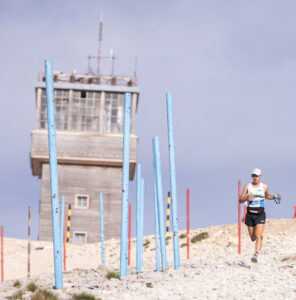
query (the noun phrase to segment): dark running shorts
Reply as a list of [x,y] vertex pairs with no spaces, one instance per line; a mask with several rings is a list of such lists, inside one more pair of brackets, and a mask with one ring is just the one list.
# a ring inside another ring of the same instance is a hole
[[266,213],[264,212],[260,214],[255,214],[247,213],[246,215],[245,224],[248,226],[254,227],[255,226],[258,224],[265,224],[266,217]]

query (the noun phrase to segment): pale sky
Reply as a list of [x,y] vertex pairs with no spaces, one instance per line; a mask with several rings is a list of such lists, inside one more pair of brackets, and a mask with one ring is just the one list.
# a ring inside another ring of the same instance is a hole
[[[1,154],[1,200],[0,223],[4,225],[6,236],[26,238],[27,228],[27,205],[33,205],[33,237],[37,238],[40,189],[40,180],[32,176],[29,157],[31,139],[30,132],[36,127],[36,115],[34,89],[38,73],[44,70],[44,59],[52,59],[55,70],[70,72],[75,69],[79,72],[87,72],[87,56],[97,52],[98,20],[102,12],[104,21],[103,42],[103,54],[107,55],[112,47],[118,57],[115,66],[115,73],[132,75],[134,70],[134,57],[138,56],[138,76],[141,93],[136,122],[136,132],[140,137],[138,159],[141,164],[145,181],[145,234],[154,233],[154,210],[152,166],[152,137],[157,134],[160,139],[164,191],[169,190],[169,178],[165,96],[166,91],[172,92],[173,98],[177,175],[178,211],[181,229],[185,229],[185,195],[187,186],[191,189],[191,228],[237,222],[237,181],[249,182],[251,170],[256,167],[263,171],[263,182],[269,184],[271,193],[283,193],[283,202],[278,206],[272,200],[266,204],[267,218],[292,218],[294,211],[295,200],[293,194],[296,164],[294,159],[296,151],[295,133],[296,55],[296,3],[292,1],[179,1],[175,0],[149,1],[50,1],[16,0],[0,1],[0,83],[2,108],[0,114]],[[131,183],[131,202],[135,204],[135,183]],[[110,72],[110,66],[105,62],[103,71]]]

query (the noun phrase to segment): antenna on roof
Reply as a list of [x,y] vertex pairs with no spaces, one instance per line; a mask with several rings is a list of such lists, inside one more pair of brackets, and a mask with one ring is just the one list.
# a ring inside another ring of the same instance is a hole
[[92,68],[91,65],[91,61],[92,57],[90,54],[88,57],[88,74],[93,74]]
[[137,83],[137,55],[135,58],[135,63],[134,76],[133,80],[136,85]]
[[99,77],[100,73],[100,68],[101,52],[102,41],[103,27],[103,17],[101,13],[100,17],[99,30],[98,44],[98,48],[97,65],[97,74]]
[[114,65],[116,57],[114,55],[114,50],[112,47],[110,50],[110,57],[112,65],[111,70],[111,75],[113,78],[114,74]]

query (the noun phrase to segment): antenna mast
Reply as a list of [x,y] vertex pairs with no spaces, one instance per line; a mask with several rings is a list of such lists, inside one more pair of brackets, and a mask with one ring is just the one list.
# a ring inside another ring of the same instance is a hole
[[137,84],[137,55],[135,58],[135,62],[134,77],[134,83]]
[[103,20],[102,13],[100,17],[99,30],[98,47],[97,65],[97,74],[99,77],[100,73],[100,68],[101,52],[102,41],[103,25]]

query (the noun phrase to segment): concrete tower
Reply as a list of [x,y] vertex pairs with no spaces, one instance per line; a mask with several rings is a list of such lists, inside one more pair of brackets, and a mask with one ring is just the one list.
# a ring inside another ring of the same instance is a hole
[[[130,77],[67,74],[54,72],[55,113],[58,163],[59,189],[61,195],[65,195],[66,204],[72,204],[71,233],[70,243],[86,243],[100,241],[99,204],[99,193],[104,192],[105,237],[120,237],[121,209],[122,150],[123,144],[123,120],[124,92],[132,93],[131,134],[130,171],[130,180],[134,176],[136,161],[138,137],[134,133],[135,116],[138,104],[139,94],[139,89]],[[39,176],[42,180],[40,206],[39,233],[39,240],[52,240],[52,235],[48,144],[47,123],[47,114],[45,84],[44,76],[41,81],[36,84],[37,129],[31,132],[31,164],[33,176]]]

